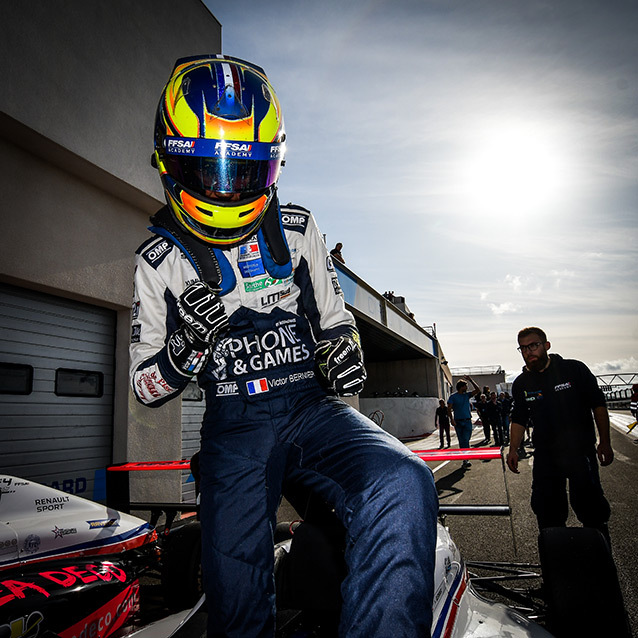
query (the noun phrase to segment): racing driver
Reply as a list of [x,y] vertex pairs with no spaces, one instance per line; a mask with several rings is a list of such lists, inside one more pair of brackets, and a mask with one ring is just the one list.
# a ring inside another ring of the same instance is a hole
[[131,350],[131,384],[137,400],[150,407],[177,397],[194,377],[205,391],[206,403],[200,454],[202,562],[208,610],[208,635],[252,638],[275,635],[275,607],[273,535],[284,480],[311,491],[332,507],[347,531],[345,559],[349,570],[342,585],[341,636],[368,638],[375,636],[429,637],[432,618],[434,554],[438,502],[430,469],[403,445],[337,397],[357,395],[367,379],[354,318],[345,307],[337,276],[312,214],[299,206],[279,207],[276,186],[284,156],[284,128],[280,103],[262,68],[227,56],[203,55],[178,60],[160,99],[156,120],[153,161],[160,175],[168,205],[151,218],[153,236],[137,250]]

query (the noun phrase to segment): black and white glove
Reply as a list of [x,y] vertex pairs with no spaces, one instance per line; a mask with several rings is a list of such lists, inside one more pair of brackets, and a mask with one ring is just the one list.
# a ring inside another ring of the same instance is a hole
[[210,353],[209,347],[213,344],[219,335],[227,329],[229,324],[223,303],[217,294],[205,282],[199,281],[189,286],[176,302],[179,315],[183,323],[171,336],[168,341],[168,349],[170,359],[176,369],[183,374],[190,375],[199,373],[206,362]]
[[202,281],[197,281],[189,286],[183,293],[177,301],[177,308],[183,323],[192,333],[194,339],[209,345],[213,344],[219,334],[228,328],[229,323],[223,303],[215,291]]
[[363,362],[362,350],[353,337],[344,336],[336,339],[320,341],[315,347],[315,361],[320,373],[328,382],[338,396],[355,396],[362,391],[367,376]]

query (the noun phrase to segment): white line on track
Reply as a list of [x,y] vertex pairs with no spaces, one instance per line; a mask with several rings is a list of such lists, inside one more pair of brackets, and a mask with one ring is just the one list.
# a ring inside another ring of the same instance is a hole
[[610,421],[612,426],[618,431],[634,439],[638,439],[638,426],[633,427],[631,431],[628,429],[636,422],[636,418],[629,414],[610,412]]

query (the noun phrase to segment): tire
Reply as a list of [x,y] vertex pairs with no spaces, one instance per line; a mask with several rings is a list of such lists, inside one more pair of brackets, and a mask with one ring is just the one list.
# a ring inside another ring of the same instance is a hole
[[559,638],[612,636],[616,638],[632,638],[615,567],[609,546],[601,532],[592,528],[544,528],[539,535],[539,550],[543,579],[543,587],[547,604],[547,629]]
[[201,530],[199,522],[193,522],[171,530],[170,534],[162,542],[161,576],[162,592],[166,606],[174,612],[194,606],[203,593],[201,570]]

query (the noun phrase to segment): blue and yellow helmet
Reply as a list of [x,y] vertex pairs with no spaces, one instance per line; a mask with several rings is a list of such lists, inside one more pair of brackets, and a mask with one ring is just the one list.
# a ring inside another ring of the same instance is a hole
[[156,118],[154,162],[159,170],[169,207],[178,222],[193,235],[206,242],[223,247],[238,243],[256,232],[274,195],[285,152],[283,118],[279,101],[263,69],[245,61],[220,55],[179,58],[161,97]]

